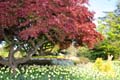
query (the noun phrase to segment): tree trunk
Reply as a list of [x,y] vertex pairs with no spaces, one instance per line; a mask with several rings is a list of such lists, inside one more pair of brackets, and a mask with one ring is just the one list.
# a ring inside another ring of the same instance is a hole
[[17,47],[17,48],[13,45],[11,45],[8,57],[8,59],[3,59],[5,58],[0,57],[0,64],[9,66],[13,71],[13,74],[16,74],[16,69],[18,66],[18,65],[26,62],[31,59],[32,55],[36,53],[36,49],[43,45],[43,44],[47,42],[45,41],[41,42],[41,41],[36,45],[34,45],[34,48],[32,48],[28,51],[26,56],[22,58],[16,59],[14,56],[16,52],[20,50],[21,47],[22,49],[22,45]]
[[10,49],[9,56],[8,54],[8,59],[9,65],[13,71],[14,74],[16,74],[16,70],[17,66],[14,55],[19,49],[20,48],[16,48],[14,51],[14,46],[12,45]]

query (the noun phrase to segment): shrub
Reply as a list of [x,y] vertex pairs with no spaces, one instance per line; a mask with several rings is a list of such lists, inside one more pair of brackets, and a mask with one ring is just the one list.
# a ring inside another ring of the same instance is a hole
[[79,57],[83,56],[81,57],[88,57],[89,58],[91,54],[90,55],[91,51],[90,52],[89,48],[85,47],[79,47],[78,49],[77,56]]
[[109,55],[102,50],[98,49],[99,50],[91,50],[90,57],[91,60],[95,60],[99,57],[100,57],[105,60],[107,59],[107,55]]
[[113,70],[112,62],[108,60],[105,62],[103,62],[102,58],[97,58],[94,65],[99,71],[108,72],[114,71]]
[[91,61],[87,58],[85,57],[80,57],[80,59],[79,63],[83,63],[86,64]]

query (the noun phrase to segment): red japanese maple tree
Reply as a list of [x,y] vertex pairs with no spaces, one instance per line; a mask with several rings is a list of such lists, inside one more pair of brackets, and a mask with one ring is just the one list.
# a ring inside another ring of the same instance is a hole
[[[0,39],[3,40],[9,41],[12,47],[9,54],[15,52],[13,45],[14,46],[17,44],[18,47],[16,51],[21,49],[26,48],[25,45],[27,43],[31,46],[29,50],[28,48],[26,51],[28,50],[28,53],[31,52],[31,48],[34,47],[32,50],[33,52],[31,53],[34,53],[38,47],[40,47],[44,44],[46,40],[54,45],[54,44],[58,43],[61,45],[67,45],[64,43],[70,44],[69,40],[70,41],[74,39],[75,40],[76,40],[79,45],[86,44],[87,44],[89,48],[93,48],[94,44],[96,44],[100,39],[101,41],[102,37],[95,29],[95,24],[93,23],[93,19],[94,13],[89,11],[87,7],[83,4],[87,4],[88,2],[88,0],[0,0]],[[13,54],[11,55],[9,55],[9,62],[8,64],[10,64],[14,65],[14,62],[19,63],[19,60],[23,60],[23,62],[25,61],[24,59],[14,60],[16,61],[11,61],[10,59],[13,59]]]

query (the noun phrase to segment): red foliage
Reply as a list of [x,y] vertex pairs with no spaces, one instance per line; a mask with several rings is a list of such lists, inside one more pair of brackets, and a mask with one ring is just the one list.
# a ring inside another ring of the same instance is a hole
[[16,34],[22,38],[20,39],[27,40],[30,38],[37,38],[40,34],[44,34],[50,41],[54,42],[59,41],[61,44],[61,42],[65,42],[65,39],[75,39],[77,40],[79,44],[86,43],[91,49],[95,43],[99,41],[98,40],[102,39],[102,37],[95,29],[95,24],[92,22],[94,14],[93,12],[90,12],[86,6],[83,5],[86,3],[88,3],[88,0],[2,0],[4,1],[0,1],[0,28],[3,29],[8,28],[13,28],[13,26],[16,26],[15,34],[18,33]]

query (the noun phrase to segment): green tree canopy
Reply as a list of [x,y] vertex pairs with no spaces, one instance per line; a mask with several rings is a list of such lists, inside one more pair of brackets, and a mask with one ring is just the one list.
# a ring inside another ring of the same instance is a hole
[[101,17],[99,21],[99,25],[98,30],[99,31],[104,35],[105,39],[102,43],[103,44],[101,44],[98,46],[97,47],[102,50],[103,50],[104,53],[110,54],[114,55],[114,58],[118,58],[118,57],[120,54],[120,2],[119,4],[118,2],[117,7],[113,12],[106,12],[106,16],[105,17]]

